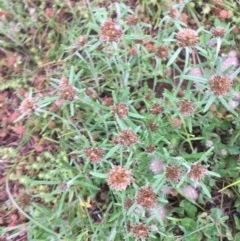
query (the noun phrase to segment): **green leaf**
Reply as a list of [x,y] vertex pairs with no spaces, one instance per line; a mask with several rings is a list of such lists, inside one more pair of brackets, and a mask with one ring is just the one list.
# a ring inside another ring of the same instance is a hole
[[180,53],[182,49],[183,48],[178,48],[177,50],[172,56],[169,60],[167,64],[168,67],[174,62]]
[[90,172],[90,174],[94,177],[105,179],[106,179],[107,175],[108,174],[94,172]]

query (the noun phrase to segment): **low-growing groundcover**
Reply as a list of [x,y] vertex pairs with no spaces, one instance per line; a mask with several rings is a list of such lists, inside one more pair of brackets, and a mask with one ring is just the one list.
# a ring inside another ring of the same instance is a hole
[[0,239],[18,241],[80,241],[93,240],[102,241],[141,240],[194,241],[209,240],[213,241],[240,240],[240,191],[239,187],[240,121],[239,117],[240,91],[239,64],[240,18],[240,6],[238,1],[213,0],[209,1],[149,1],[143,0],[115,1],[94,0],[70,1],[46,0],[0,1],[0,122],[1,126],[0,133]]

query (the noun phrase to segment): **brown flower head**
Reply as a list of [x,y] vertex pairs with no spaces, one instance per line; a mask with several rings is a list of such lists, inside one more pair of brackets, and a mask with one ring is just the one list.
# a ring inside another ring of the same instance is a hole
[[148,186],[144,186],[139,189],[136,196],[136,200],[137,204],[138,204],[145,208],[152,208],[156,205],[157,201],[157,196],[154,192],[152,188],[153,187]]
[[117,190],[124,190],[130,185],[131,181],[132,174],[131,171],[123,167],[117,166],[116,166],[112,169],[111,169],[107,176],[107,179],[108,185]]
[[181,119],[176,117],[174,117],[171,119],[171,123],[173,127],[180,128],[182,123],[181,124]]
[[166,177],[167,181],[179,182],[178,181],[180,180],[182,173],[182,171],[178,166],[174,165],[170,165],[168,166],[167,166],[165,170],[166,172]]
[[151,131],[155,131],[159,128],[158,124],[152,121],[149,121],[147,127],[148,125],[148,127]]
[[196,31],[192,29],[186,28],[185,28],[181,30],[176,34],[176,38],[180,47],[191,47],[197,45],[199,42],[198,35]]
[[137,133],[135,133],[131,130],[124,130],[122,131],[121,131],[117,137],[113,138],[113,144],[120,144],[124,146],[130,146],[138,142],[139,142],[139,140],[136,134]]
[[218,37],[223,38],[226,32],[224,28],[220,27],[217,27],[213,29],[212,32],[211,32],[214,37]]
[[76,94],[76,90],[73,86],[69,85],[61,89],[60,95],[62,99],[71,101],[75,99],[77,95]]
[[188,115],[192,113],[194,109],[194,105],[193,102],[192,102],[188,100],[184,99],[178,102],[178,103],[180,110],[180,112],[184,115]]
[[157,104],[153,104],[150,110],[151,113],[155,115],[159,114],[163,112],[163,108],[162,105],[155,103]]
[[92,148],[88,148],[84,149],[84,152],[86,156],[91,163],[96,163],[100,162],[103,157],[103,152],[101,148],[96,148],[90,147]]
[[153,153],[155,150],[156,149],[154,145],[150,145],[146,147],[146,152],[149,153]]
[[161,46],[159,46],[156,50],[156,56],[162,59],[166,59],[168,56],[168,47],[163,45]]
[[131,231],[134,237],[137,238],[141,238],[143,239],[148,237],[149,233],[149,231],[146,225],[147,224],[142,223],[138,223],[131,226]]
[[190,178],[194,180],[198,180],[203,178],[206,175],[207,171],[207,170],[202,164],[198,163],[197,164],[193,164],[191,167],[191,169],[188,175],[189,177]]
[[121,27],[117,24],[116,24],[115,20],[111,19],[109,19],[105,21],[101,27],[100,35],[100,39],[105,42],[114,42],[120,39],[123,33]]
[[30,97],[25,99],[21,102],[21,103],[19,108],[20,112],[25,114],[29,114],[33,113],[36,107],[36,104],[34,99]]
[[78,46],[82,46],[86,44],[87,40],[87,36],[83,35],[79,37],[76,41],[76,45]]
[[214,75],[216,76],[211,77],[209,82],[210,86],[210,87],[212,91],[215,95],[219,96],[227,94],[230,89],[232,86],[232,82],[228,77],[224,76]]
[[129,198],[125,200],[124,204],[124,208],[125,210],[129,210],[134,203],[134,200],[133,199],[129,199]]
[[106,96],[102,98],[102,104],[106,106],[111,106],[113,104],[113,100],[112,97],[110,97]]
[[113,112],[119,116],[119,117],[123,119],[124,118],[128,115],[128,107],[123,103],[120,103],[116,104],[113,108]]

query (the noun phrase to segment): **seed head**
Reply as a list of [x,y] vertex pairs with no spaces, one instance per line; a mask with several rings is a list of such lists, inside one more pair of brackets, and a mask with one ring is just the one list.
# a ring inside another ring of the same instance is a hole
[[22,101],[19,108],[20,112],[25,114],[29,114],[33,113],[36,107],[36,104],[34,99],[30,97],[31,98],[27,98]]
[[155,151],[155,149],[156,149],[154,145],[150,145],[146,147],[146,151],[147,153],[151,153]]
[[151,113],[155,115],[159,114],[163,112],[163,108],[162,105],[155,103],[157,104],[153,104],[150,110]]
[[164,170],[164,166],[165,166],[163,162],[158,158],[153,159],[150,163],[149,168],[154,174],[158,174],[162,172]]
[[191,167],[191,169],[188,175],[189,177],[190,178],[194,180],[198,180],[203,178],[207,173],[207,170],[202,164],[198,163],[197,164],[193,164]]
[[113,108],[113,112],[119,116],[119,117],[123,119],[124,118],[128,115],[128,107],[123,103],[120,103],[116,104]]
[[113,144],[120,144],[124,146],[130,146],[138,142],[139,142],[139,140],[136,134],[137,133],[135,133],[131,130],[124,130],[122,131],[121,131],[117,137],[113,138]]
[[67,85],[67,86],[62,89],[61,88],[61,92],[60,94],[62,99],[71,101],[75,99],[76,97],[76,89],[71,85]]
[[228,77],[224,76],[214,75],[216,76],[211,77],[209,82],[210,86],[211,89],[214,94],[218,96],[225,95],[226,95],[232,86],[232,82]]
[[198,199],[199,195],[196,189],[193,187],[189,185],[188,185],[184,187],[182,191],[183,195],[187,198],[191,200],[195,200],[194,201]]
[[80,47],[80,46],[84,46],[86,44],[87,40],[87,36],[83,35],[79,37],[76,41],[76,45]]
[[180,111],[182,114],[186,116],[192,113],[194,109],[194,106],[193,102],[192,102],[188,100],[184,99],[180,101],[179,100],[178,106],[179,104]]
[[111,19],[107,19],[103,24],[101,27],[100,35],[100,39],[105,42],[114,42],[120,39],[122,35],[122,31],[121,27],[117,24],[116,24],[115,20]]
[[180,47],[191,47],[197,45],[199,42],[198,35],[196,31],[192,29],[186,28],[185,28],[181,30],[176,34],[176,38]]
[[172,126],[176,128],[180,128],[182,123],[181,124],[181,119],[176,117],[173,117],[171,120],[171,122]]
[[106,106],[111,106],[113,104],[113,100],[112,97],[110,97],[106,96],[102,98],[102,104]]
[[117,166],[116,166],[112,169],[111,169],[107,176],[107,179],[108,185],[115,189],[119,191],[120,190],[124,190],[130,185],[131,181],[132,174],[131,171],[123,167]]
[[156,50],[156,56],[162,59],[166,59],[168,56],[168,47],[163,45],[161,46],[159,46]]
[[148,128],[152,131],[154,132],[155,131],[159,128],[158,124],[152,121],[149,121],[148,124]]
[[138,223],[131,226],[131,231],[134,237],[137,238],[141,238],[143,239],[148,237],[149,233],[149,231],[146,225],[147,224],[142,223]]
[[154,192],[152,188],[153,187],[147,186],[143,186],[145,187],[141,187],[137,193],[136,198],[136,200],[137,204],[138,204],[145,208],[152,208],[156,205],[157,201],[157,196]]
[[213,29],[212,32],[211,32],[214,37],[218,37],[223,38],[226,32],[224,28],[220,27],[217,27]]
[[103,157],[103,152],[101,148],[96,148],[90,147],[92,148],[88,148],[84,149],[84,152],[86,156],[91,163],[96,163],[100,162]]
[[171,165],[167,166],[165,170],[166,172],[166,180],[169,181],[178,182],[180,180],[182,173],[182,171],[178,166],[174,165]]

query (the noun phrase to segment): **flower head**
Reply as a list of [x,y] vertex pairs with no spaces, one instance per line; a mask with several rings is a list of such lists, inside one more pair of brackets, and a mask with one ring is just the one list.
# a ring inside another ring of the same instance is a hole
[[179,182],[178,181],[180,180],[182,173],[182,171],[178,166],[174,165],[170,165],[165,168],[166,173],[166,177],[167,181]]
[[90,147],[92,148],[88,148],[84,149],[84,152],[86,156],[89,160],[92,163],[96,163],[100,162],[103,157],[103,152],[101,148],[96,148]]
[[182,99],[182,100],[178,102],[178,103],[180,110],[181,113],[186,116],[187,115],[191,114],[192,113],[194,109],[194,105],[192,101],[184,99]]
[[149,121],[147,125],[150,130],[152,131],[156,131],[159,127],[160,126],[156,123],[152,121]]
[[201,179],[206,175],[207,171],[207,170],[202,164],[198,163],[197,164],[193,164],[191,167],[189,174],[188,173],[189,178],[194,179],[192,180],[197,180]]
[[149,153],[153,153],[155,150],[156,149],[154,145],[150,145],[146,147],[146,152]]
[[176,117],[172,117],[171,122],[172,126],[178,128],[180,128],[182,123],[181,124],[181,119]]
[[111,106],[113,104],[113,100],[112,97],[110,97],[106,96],[101,99],[103,100],[101,100],[103,105],[107,106]]
[[197,45],[199,42],[198,35],[196,31],[192,29],[186,28],[185,28],[181,30],[176,34],[176,38],[180,47],[191,47]]
[[151,113],[155,115],[159,114],[163,112],[163,108],[162,105],[155,103],[157,104],[153,104],[150,110]]
[[217,27],[213,29],[212,32],[211,32],[214,37],[218,37],[223,38],[226,32],[224,28],[220,27]]
[[230,89],[232,86],[232,82],[228,77],[224,76],[214,75],[214,76],[210,78],[209,84],[212,91],[215,95],[219,96],[227,94]]
[[128,107],[123,103],[120,103],[116,104],[113,108],[113,112],[119,116],[121,118],[125,118],[127,116],[128,112]]
[[124,190],[130,185],[131,181],[132,175],[131,171],[126,168],[118,166],[115,166],[115,167],[111,169],[107,176],[107,181],[109,185],[110,186],[115,189],[118,190]]
[[124,130],[120,132],[118,136],[113,139],[113,143],[116,144],[120,144],[124,146],[130,146],[138,142],[139,140],[136,134],[137,133],[135,133],[131,130]]
[[150,163],[149,168],[154,174],[158,174],[164,170],[164,166],[165,166],[163,162],[158,158],[153,159]]
[[33,113],[36,107],[36,104],[34,99],[30,97],[25,99],[21,102],[21,103],[19,108],[20,112],[25,114],[29,114]]
[[193,187],[189,185],[188,185],[184,187],[182,191],[183,195],[187,198],[191,200],[195,200],[194,201],[198,199],[199,195],[196,189]]
[[145,208],[152,208],[156,205],[157,201],[157,196],[154,192],[152,188],[153,187],[148,186],[144,186],[139,189],[136,196],[136,200],[137,204],[138,204]]
[[162,59],[166,59],[168,56],[168,47],[164,45],[159,46],[156,50],[156,56]]
[[138,223],[131,226],[131,231],[134,237],[137,238],[147,238],[149,234],[149,231],[146,225],[147,224],[142,223]]
[[101,27],[100,35],[100,39],[103,41],[108,42],[114,42],[120,39],[122,35],[122,31],[121,27],[117,24],[116,24],[115,20],[111,19],[109,19],[105,21]]
[[61,89],[61,93],[60,94],[62,99],[71,101],[75,99],[76,97],[76,90],[72,85],[68,85],[66,86]]

